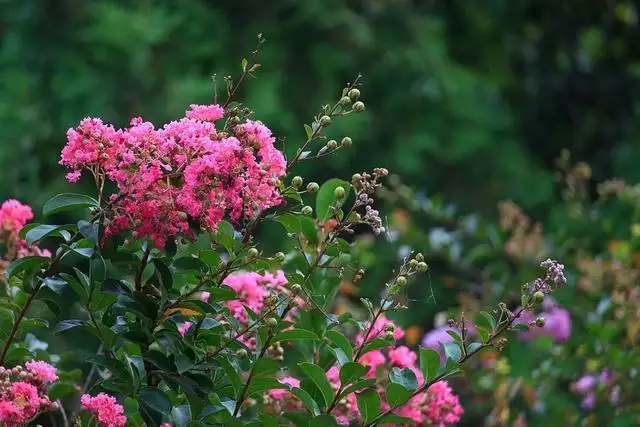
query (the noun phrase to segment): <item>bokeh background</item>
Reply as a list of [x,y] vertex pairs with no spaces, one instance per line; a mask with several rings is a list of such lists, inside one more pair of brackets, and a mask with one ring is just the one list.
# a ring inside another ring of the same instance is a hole
[[[535,273],[535,262],[519,263],[504,255],[493,228],[477,224],[498,223],[498,202],[512,199],[533,221],[546,224],[546,230],[565,230],[558,207],[566,208],[562,184],[570,173],[558,174],[558,159],[565,148],[573,161],[590,164],[588,182],[579,189],[585,197],[596,192],[595,183],[615,177],[636,183],[640,177],[640,34],[637,3],[627,1],[594,2],[539,0],[465,2],[425,0],[219,1],[0,0],[0,200],[16,198],[33,206],[35,213],[53,193],[81,190],[66,183],[58,160],[67,129],[89,114],[124,127],[132,116],[141,116],[159,124],[181,115],[189,104],[213,102],[213,73],[223,92],[223,76],[239,73],[241,59],[254,48],[258,32],[267,38],[256,79],[244,86],[240,97],[283,141],[291,154],[304,138],[303,123],[309,123],[321,105],[335,100],[344,84],[361,72],[366,112],[331,125],[335,137],[352,136],[354,147],[322,161],[303,163],[297,173],[317,181],[337,176],[347,179],[354,172],[385,166],[396,175],[390,180],[397,193],[381,205],[385,217],[399,232],[376,246],[367,276],[356,291],[347,287],[345,295],[376,295],[400,255],[411,249],[425,251],[431,266],[430,280],[408,294],[409,309],[399,319],[425,332],[438,323],[436,314],[483,299],[489,287],[515,276],[514,289]],[[569,367],[558,383],[557,413],[580,406],[568,391],[568,383],[580,375],[582,366]],[[527,377],[540,361],[531,361],[525,346],[510,360],[517,374]],[[490,395],[466,421],[476,426],[496,403]],[[451,242],[475,249],[472,259]],[[608,247],[605,232],[593,244]],[[558,300],[569,306],[571,294],[559,294]],[[512,363],[528,356],[527,363]]]

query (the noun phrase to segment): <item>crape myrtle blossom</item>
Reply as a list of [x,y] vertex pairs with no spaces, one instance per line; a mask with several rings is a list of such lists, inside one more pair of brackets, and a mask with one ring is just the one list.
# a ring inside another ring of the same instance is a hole
[[60,163],[72,170],[67,176],[68,181],[77,182],[83,171],[89,171],[101,192],[105,182],[110,181],[116,185],[117,191],[109,197],[105,210],[105,237],[112,236],[131,229],[134,237],[149,239],[156,247],[164,247],[167,238],[180,234],[193,238],[194,223],[212,232],[225,217],[234,222],[255,217],[261,211],[280,204],[282,200],[279,190],[279,178],[285,174],[286,162],[283,154],[274,146],[275,140],[270,130],[261,122],[252,120],[217,131],[216,124],[224,115],[224,110],[219,105],[191,105],[184,117],[158,128],[140,118],[134,118],[126,129],[116,129],[97,118],[86,118],[67,132],[67,144],[62,151]]
[[57,409],[57,403],[51,402],[47,394],[49,384],[58,379],[56,367],[42,361],[26,361],[26,369],[19,365],[9,369],[0,366],[0,425],[10,427],[23,425],[40,413]]
[[126,416],[124,416],[124,410],[123,406],[118,404],[115,398],[105,393],[100,393],[93,397],[87,394],[81,395],[81,404],[84,409],[92,413],[98,421],[100,427],[122,427],[126,425]]

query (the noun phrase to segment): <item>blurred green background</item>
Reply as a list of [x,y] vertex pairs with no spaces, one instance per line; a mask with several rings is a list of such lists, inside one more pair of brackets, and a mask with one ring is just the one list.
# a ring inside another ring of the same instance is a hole
[[67,130],[86,115],[100,116],[118,126],[125,126],[132,115],[142,115],[158,124],[179,116],[189,104],[209,102],[213,99],[212,76],[238,75],[241,59],[253,49],[258,32],[267,38],[258,78],[245,87],[243,98],[292,150],[304,137],[302,123],[308,122],[321,104],[334,100],[345,83],[362,72],[367,113],[331,128],[336,137],[349,134],[356,144],[348,153],[306,166],[305,175],[321,178],[349,175],[354,171],[381,165],[399,174],[410,187],[441,194],[465,210],[494,214],[497,200],[512,199],[540,219],[554,202],[553,161],[562,148],[569,148],[575,159],[591,163],[596,181],[606,177],[640,178],[634,159],[640,154],[639,126],[640,52],[637,9],[631,1],[592,2],[539,0],[470,2],[418,0],[230,1],[0,0],[0,199],[15,197],[39,209],[51,194],[64,190],[63,169],[56,164]]

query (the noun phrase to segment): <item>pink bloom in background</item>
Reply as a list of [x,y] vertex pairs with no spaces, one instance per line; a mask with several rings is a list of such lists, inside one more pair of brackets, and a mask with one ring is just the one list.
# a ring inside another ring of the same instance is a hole
[[187,118],[199,120],[204,121],[210,121],[214,122],[220,119],[224,116],[224,110],[221,106],[217,105],[201,105],[191,104],[189,109],[186,113]]
[[[268,391],[268,394],[272,399],[279,400],[288,395],[289,391],[286,389],[273,389]],[[280,383],[296,388],[300,386],[300,381],[293,377],[288,377],[283,378],[279,380]]]
[[402,368],[415,366],[417,359],[417,354],[405,346],[401,346],[394,349],[389,350],[388,354],[390,360],[393,365]]
[[181,336],[184,337],[189,328],[194,324],[191,322],[187,321],[182,324],[182,325],[178,327],[178,331]]
[[584,375],[571,385],[571,389],[573,392],[583,396],[581,403],[581,407],[588,410],[593,409],[595,406],[597,398],[595,391],[597,387],[602,386],[609,388],[609,401],[613,406],[619,402],[620,386],[614,383],[614,375],[610,370],[604,369],[599,375]]
[[[567,341],[571,335],[572,327],[571,317],[569,311],[557,305],[555,301],[551,297],[547,296],[543,305],[543,311],[541,314],[545,321],[545,325],[541,327],[532,326],[528,332],[519,332],[518,337],[523,340],[529,340],[534,339],[540,336],[547,336],[552,337],[555,343],[561,343]],[[516,322],[524,324],[534,321],[537,316],[528,311],[524,311]]]
[[584,409],[592,409],[595,405],[596,400],[596,396],[595,393],[588,393],[581,402],[581,407]]
[[405,334],[404,330],[394,322],[388,319],[384,315],[380,315],[374,323],[372,328],[370,332],[365,336],[370,327],[370,323],[367,323],[363,332],[359,334],[356,338],[356,344],[362,344],[363,340],[370,341],[376,337],[383,337],[385,334],[385,328],[388,323],[394,325],[394,329],[393,334],[395,340],[399,340],[403,338]]
[[574,391],[581,394],[585,394],[592,389],[597,385],[598,381],[596,377],[592,375],[585,375],[578,380],[573,386]]
[[439,381],[430,386],[426,393],[428,395],[424,413],[431,423],[436,426],[442,427],[448,424],[453,424],[460,421],[461,416],[464,412],[463,408],[460,404],[458,396],[454,394],[446,381]]
[[210,292],[202,292],[200,295],[200,300],[204,302],[207,302],[209,300],[210,296]]
[[39,381],[51,383],[58,379],[57,373],[57,369],[53,366],[43,361],[29,361],[24,364],[28,371],[35,375]]
[[27,222],[33,218],[33,213],[31,209],[28,205],[25,205],[14,199],[10,199],[5,201],[4,201],[0,207],[0,227],[10,232],[18,232]]
[[126,418],[124,415],[124,408],[118,404],[115,398],[104,393],[101,393],[93,397],[87,394],[81,395],[81,403],[84,408],[95,415],[101,427],[121,427],[126,425]]

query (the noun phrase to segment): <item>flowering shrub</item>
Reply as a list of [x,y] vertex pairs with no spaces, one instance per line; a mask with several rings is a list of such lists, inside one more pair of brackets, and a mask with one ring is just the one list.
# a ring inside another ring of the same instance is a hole
[[[548,294],[566,283],[562,264],[552,260],[542,261],[543,277],[521,286],[521,306],[512,311],[503,302],[492,312],[479,312],[478,322],[451,320],[445,339],[437,337],[418,349],[399,344],[407,333],[385,315],[402,309],[407,285],[429,269],[422,253],[408,253],[390,276],[379,301],[362,300],[367,316],[332,312],[339,285],[345,276],[355,280],[365,275],[352,234],[363,229],[375,236],[386,232],[373,200],[389,172],[382,168],[353,175],[350,182],[334,178],[320,185],[292,175],[298,162],[326,157],[353,144],[351,138],[327,139],[331,121],[366,109],[360,98],[359,78],[347,86],[334,104],[325,106],[310,126],[305,124],[306,140],[288,159],[267,126],[253,119],[251,110],[232,101],[240,84],[259,67],[254,58],[244,61],[239,82],[227,81],[228,97],[222,104],[192,105],[182,118],[159,127],[137,117],[123,130],[89,117],[68,132],[60,163],[71,169],[66,178],[75,183],[85,174],[95,182],[95,197],[68,193],[55,196],[44,205],[43,217],[54,217],[61,212],[82,211],[85,217],[73,225],[25,224],[33,217],[29,208],[14,201],[5,202],[0,213],[5,250],[0,361],[2,372],[0,421],[10,425],[36,420],[45,413],[67,425],[131,426],[244,425],[397,425],[444,426],[457,423],[465,411],[449,382],[473,356],[488,348],[504,348],[508,331],[524,332],[544,325],[544,318],[531,315]],[[58,319],[54,332],[88,331],[102,342],[80,387],[69,374],[64,379],[49,362],[34,360],[36,351],[27,342],[28,330],[43,323],[29,317],[35,301],[43,301],[57,315],[60,295],[72,290],[82,310],[78,318]],[[261,227],[281,226],[291,245],[284,252],[264,253],[255,237]],[[56,246],[53,254],[37,248],[39,242]],[[59,408],[47,393],[66,400]],[[567,334],[563,324],[552,333]]]

